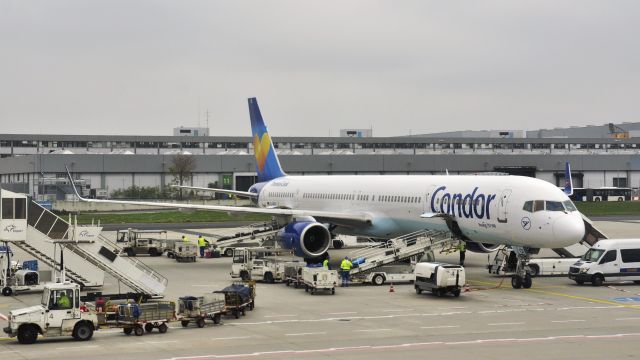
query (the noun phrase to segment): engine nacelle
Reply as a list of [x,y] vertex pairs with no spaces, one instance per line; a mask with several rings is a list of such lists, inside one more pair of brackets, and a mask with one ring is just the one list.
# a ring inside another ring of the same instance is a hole
[[295,221],[288,224],[278,233],[277,242],[282,248],[294,250],[295,255],[300,257],[311,258],[318,257],[326,253],[331,243],[331,235],[328,229],[323,225],[314,221]]
[[480,243],[469,241],[467,242],[466,243],[466,249],[473,252],[480,253],[490,253],[496,251],[497,251],[500,246],[501,245],[497,245],[485,243]]

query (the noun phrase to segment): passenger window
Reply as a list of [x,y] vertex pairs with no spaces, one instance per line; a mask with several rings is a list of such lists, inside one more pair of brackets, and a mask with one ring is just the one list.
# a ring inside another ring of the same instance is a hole
[[2,201],[2,219],[13,219],[13,198],[3,198]]
[[551,201],[546,201],[546,210],[549,211],[564,211],[564,208],[561,202]]
[[606,252],[599,263],[600,264],[608,263],[616,260],[617,258],[617,250],[610,250]]
[[535,201],[534,202],[533,211],[535,212],[539,211],[543,211],[544,209],[544,201],[542,200],[537,200]]
[[523,210],[529,212],[533,212],[533,201],[526,201],[523,207]]
[[22,198],[16,198],[15,201],[15,219],[26,219],[26,199]]
[[624,263],[640,262],[640,249],[621,249],[621,258]]

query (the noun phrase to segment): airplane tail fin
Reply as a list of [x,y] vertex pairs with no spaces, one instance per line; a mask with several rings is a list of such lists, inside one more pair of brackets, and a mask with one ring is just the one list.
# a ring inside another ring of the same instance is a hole
[[286,175],[282,169],[266,126],[264,123],[256,98],[249,98],[248,102],[252,131],[254,152],[256,160],[256,169],[259,182],[269,181],[276,178],[282,177]]
[[570,163],[567,161],[565,165],[565,184],[564,191],[567,196],[569,196],[573,195],[573,186],[571,174]]

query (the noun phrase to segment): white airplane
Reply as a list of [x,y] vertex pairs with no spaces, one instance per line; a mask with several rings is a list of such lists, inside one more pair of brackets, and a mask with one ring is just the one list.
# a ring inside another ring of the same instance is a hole
[[[186,187],[191,189],[227,192],[251,198],[256,207],[244,207],[109,200],[86,199],[75,193],[82,201],[210,210],[218,211],[267,214],[276,216],[285,226],[278,236],[278,242],[284,248],[294,250],[297,255],[310,259],[324,256],[330,246],[332,233],[359,235],[380,238],[390,238],[425,229],[449,231],[456,237],[465,241],[468,250],[478,252],[491,252],[502,244],[521,249],[517,274],[512,279],[513,288],[531,287],[531,278],[527,272],[528,248],[562,248],[579,242],[585,234],[584,220],[564,191],[547,182],[531,177],[483,175],[410,175],[288,176],[282,169],[255,98],[248,99],[258,180],[247,192],[204,188]],[[571,192],[571,181],[566,186],[566,192]]]

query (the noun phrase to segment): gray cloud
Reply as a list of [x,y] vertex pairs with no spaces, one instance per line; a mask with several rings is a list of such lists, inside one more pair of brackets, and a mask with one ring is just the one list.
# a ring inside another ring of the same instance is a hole
[[214,135],[248,135],[247,97],[257,96],[273,135],[327,135],[344,127],[373,127],[377,136],[433,131],[497,128],[534,128],[638,120],[637,86],[640,79],[640,50],[636,41],[640,3],[631,1],[284,1],[38,1],[0,0],[0,122],[5,133],[169,134],[174,126],[204,123],[204,110],[209,108]]

